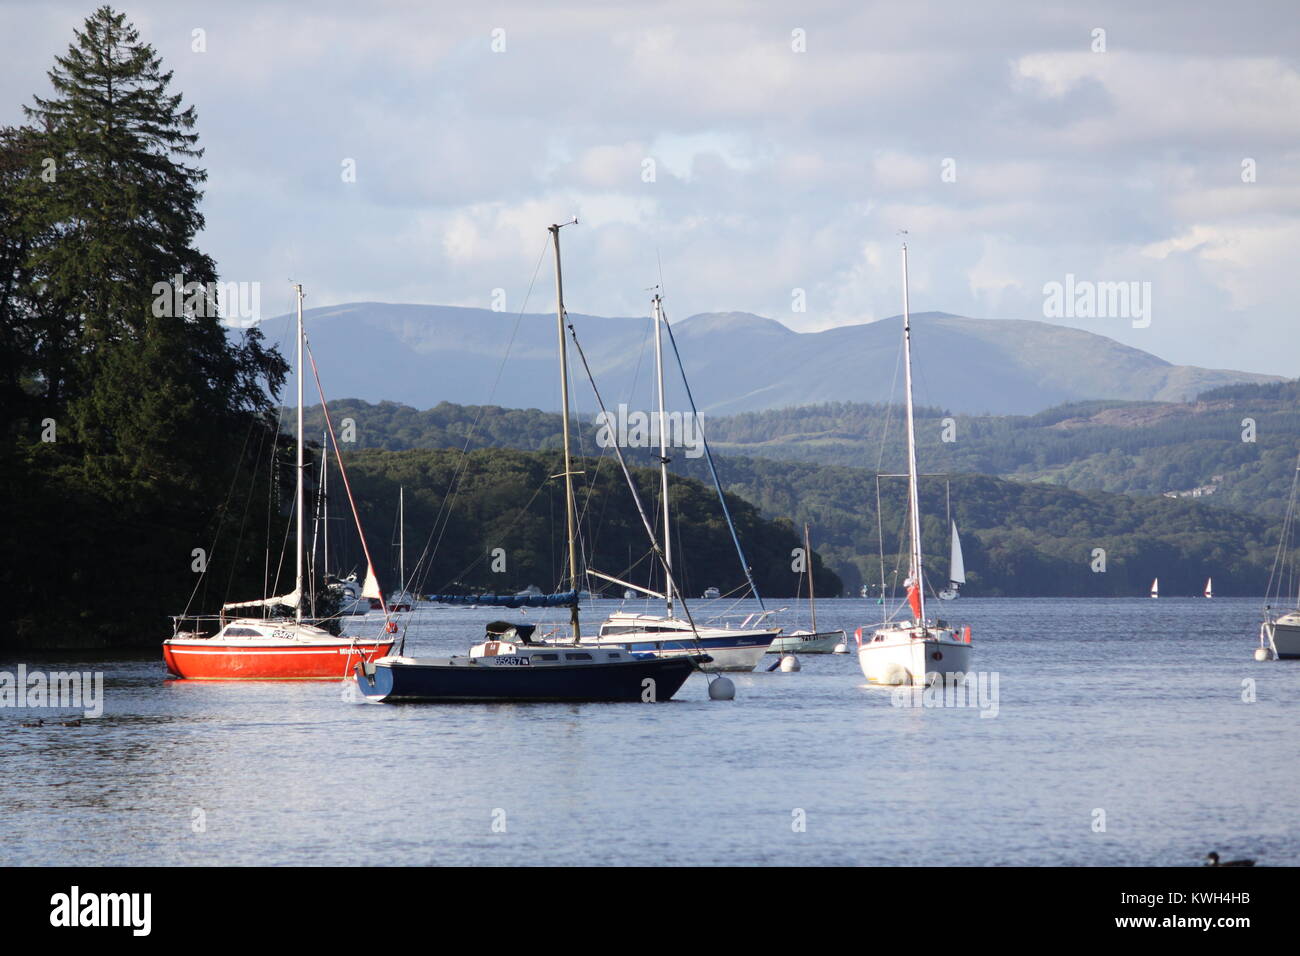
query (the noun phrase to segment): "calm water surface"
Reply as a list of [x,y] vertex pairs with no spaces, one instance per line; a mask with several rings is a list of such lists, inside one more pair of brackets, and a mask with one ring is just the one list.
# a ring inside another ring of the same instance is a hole
[[[978,708],[902,708],[890,690],[865,686],[854,656],[804,656],[802,672],[735,674],[736,701],[710,702],[703,676],[692,676],[674,702],[656,705],[384,705],[358,701],[343,683],[211,684],[166,681],[161,658],[97,660],[27,657],[28,669],[104,671],[105,714],[78,727],[21,727],[35,712],[0,708],[0,864],[984,864],[1193,865],[1211,848],[1277,865],[1300,865],[1300,833],[1291,810],[1300,782],[1300,662],[1254,663],[1260,601],[1246,599],[1054,600],[962,598],[942,610],[975,628],[974,668],[999,674],[997,716],[983,718]],[[497,610],[430,609],[413,614],[407,653],[465,653]],[[844,600],[819,604],[819,625],[851,628],[876,620],[880,610],[871,602]],[[593,623],[616,604],[588,607]],[[1242,700],[1252,680],[1255,702]],[[195,833],[196,807],[206,825]]]

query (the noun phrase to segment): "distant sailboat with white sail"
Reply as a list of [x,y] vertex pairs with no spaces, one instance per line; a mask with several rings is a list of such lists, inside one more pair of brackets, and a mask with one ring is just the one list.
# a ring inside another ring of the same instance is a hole
[[938,593],[938,597],[944,600],[952,600],[958,597],[960,588],[966,582],[964,567],[964,562],[959,534],[955,521],[951,521],[951,546],[950,555],[949,586]]
[[1212,578],[1207,578],[1204,590],[1204,597],[1207,599],[1213,599]]
[[1150,590],[1150,597],[1153,599],[1159,599],[1159,582],[1158,577],[1153,580]]

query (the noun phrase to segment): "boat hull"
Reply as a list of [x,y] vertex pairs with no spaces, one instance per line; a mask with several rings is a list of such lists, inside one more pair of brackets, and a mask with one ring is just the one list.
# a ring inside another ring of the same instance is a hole
[[861,670],[870,683],[893,685],[904,684],[924,684],[934,679],[935,675],[944,676],[968,673],[971,657],[971,644],[959,641],[912,638],[891,638],[862,644],[858,653]]
[[710,672],[735,671],[752,671],[764,656],[777,632],[730,634],[723,636],[702,636],[698,641],[684,640],[680,638],[650,638],[648,634],[628,634],[597,638],[582,638],[582,645],[625,647],[629,652],[652,655],[662,659],[680,659],[706,654],[712,662],[701,665],[700,669]]
[[767,653],[778,654],[794,653],[799,654],[831,654],[836,646],[846,641],[846,634],[842,629],[805,634],[794,634],[778,636],[772,642]]
[[370,669],[357,664],[354,670],[359,691],[367,698],[382,702],[660,702],[670,700],[700,663],[708,663],[708,657],[648,658],[606,663],[528,666],[526,654],[524,664],[496,665],[465,658],[429,660],[411,659],[380,660]]
[[180,641],[174,639],[164,642],[163,654],[169,673],[174,677],[190,680],[336,680],[348,677],[359,660],[372,661],[391,653],[393,641],[367,641],[289,646],[283,643],[226,646],[209,640]]
[[1278,659],[1300,659],[1300,625],[1292,625],[1274,622],[1265,626],[1273,648]]

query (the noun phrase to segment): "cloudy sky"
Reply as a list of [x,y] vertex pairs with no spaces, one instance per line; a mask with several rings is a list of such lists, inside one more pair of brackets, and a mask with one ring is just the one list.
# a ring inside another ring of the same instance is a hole
[[[750,310],[804,330],[868,321],[900,312],[898,230],[910,232],[913,308],[982,317],[1045,319],[1044,286],[1052,281],[1150,283],[1150,320],[1106,314],[1049,319],[1111,336],[1175,362],[1293,375],[1300,371],[1300,11],[1294,2],[891,3],[628,2],[165,2],[118,3],[175,72],[175,85],[197,109],[209,176],[202,247],[216,258],[225,280],[261,282],[263,315],[288,311],[290,277],[306,283],[311,306],[366,300],[488,306],[499,288],[510,312],[522,306],[551,222],[578,215],[581,225],[565,231],[566,297],[573,312],[642,315],[661,263],[670,316],[722,310]],[[0,123],[21,120],[20,105],[49,90],[44,74],[95,1],[0,0]],[[552,278],[544,265],[528,310],[550,307]]]

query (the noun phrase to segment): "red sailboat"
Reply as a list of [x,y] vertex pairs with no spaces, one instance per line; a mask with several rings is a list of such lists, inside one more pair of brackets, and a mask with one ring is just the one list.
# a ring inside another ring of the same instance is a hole
[[[304,567],[303,563],[304,535],[303,362],[302,287],[297,285],[297,483],[296,488],[297,552],[295,589],[289,594],[222,605],[221,616],[206,618],[186,616],[176,618],[174,635],[163,643],[163,656],[171,676],[194,680],[269,679],[341,679],[351,675],[354,665],[388,655],[393,645],[394,638],[367,639],[354,636],[337,636],[303,618]],[[267,609],[292,606],[294,618],[254,617],[230,617],[227,612],[253,608]],[[368,568],[362,597],[377,598],[383,608],[382,597],[362,533]],[[342,460],[338,461],[358,531],[360,524]],[[214,623],[216,631],[180,630],[188,621]],[[322,391],[321,400],[331,438],[334,434]],[[384,633],[395,631],[385,614]]]

